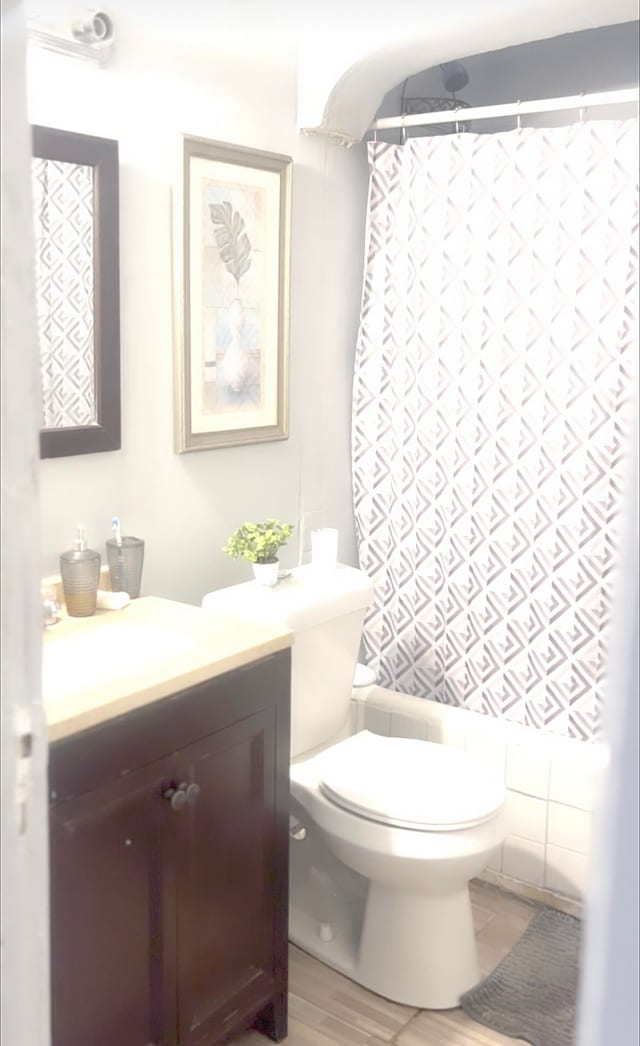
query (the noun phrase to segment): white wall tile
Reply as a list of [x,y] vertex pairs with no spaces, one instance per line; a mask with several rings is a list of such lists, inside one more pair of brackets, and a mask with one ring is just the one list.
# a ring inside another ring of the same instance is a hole
[[441,743],[442,725],[440,722],[435,722],[428,720],[426,727],[426,739],[436,743]]
[[438,702],[431,700],[425,700],[423,703],[423,713],[428,723],[440,723],[445,718],[448,711],[449,711],[448,707]]
[[503,874],[535,886],[542,887],[544,881],[545,865],[545,845],[509,834],[506,839],[503,847],[502,870]]
[[506,784],[508,788],[521,792],[528,795],[546,799],[548,795],[550,767],[550,761],[548,756],[539,746],[519,743],[509,743],[507,748],[506,767]]
[[418,716],[422,714],[421,709],[428,703],[422,699],[417,698],[375,685],[366,689],[366,694],[365,698],[368,703],[384,709],[390,712],[395,711]]
[[413,738],[424,740],[426,736],[427,725],[426,720],[417,718],[400,713],[392,712],[390,718],[390,736],[396,737]]
[[486,870],[498,873],[502,873],[503,855],[503,846],[500,846],[491,857]]
[[456,748],[464,750],[465,746],[465,731],[461,726],[455,725],[445,721],[438,723],[433,723],[429,722],[427,725],[427,739],[436,742]]
[[352,697],[351,701],[352,717],[352,722],[354,722],[354,729],[356,733],[364,729],[365,710],[366,706],[362,701],[357,698]]
[[570,897],[581,897],[585,895],[587,886],[589,863],[586,855],[567,849],[548,844],[546,848],[546,863],[544,881],[545,888]]
[[381,735],[388,736],[390,725],[390,713],[383,709],[367,704],[365,709],[364,720],[364,728],[370,731]]
[[582,854],[589,854],[591,839],[592,813],[554,802],[549,802],[549,808],[547,834],[547,842],[553,845],[576,851]]
[[593,807],[597,773],[595,765],[588,763],[592,752],[588,750],[582,758],[561,753],[553,758],[551,762],[549,789],[549,798],[553,801],[585,810],[591,811]]
[[507,818],[507,831],[509,835],[513,835],[539,843],[545,843],[546,836],[547,804],[545,800],[507,790],[505,807]]
[[498,775],[500,779],[504,781],[505,771],[506,747],[499,737],[494,737],[492,730],[474,731],[465,734],[465,750],[484,766]]

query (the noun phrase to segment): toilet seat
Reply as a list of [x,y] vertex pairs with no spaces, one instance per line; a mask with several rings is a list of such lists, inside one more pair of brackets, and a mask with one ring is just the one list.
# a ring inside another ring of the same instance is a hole
[[320,791],[333,803],[363,818],[391,826],[427,832],[440,832],[461,830],[481,824],[494,818],[504,803],[504,784],[466,753],[443,745],[415,739],[382,737],[367,731],[362,731],[329,748],[316,757]]

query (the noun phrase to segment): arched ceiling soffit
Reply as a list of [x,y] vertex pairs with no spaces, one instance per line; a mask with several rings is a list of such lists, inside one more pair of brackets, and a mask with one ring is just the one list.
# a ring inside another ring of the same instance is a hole
[[317,30],[299,41],[297,126],[306,133],[333,137],[348,144],[360,141],[365,134],[385,94],[394,86],[409,76],[442,63],[550,37],[635,20],[637,16],[636,0],[464,0],[441,0],[437,3],[414,0],[396,0],[393,19],[369,19],[363,13],[361,26],[351,22],[343,29]]

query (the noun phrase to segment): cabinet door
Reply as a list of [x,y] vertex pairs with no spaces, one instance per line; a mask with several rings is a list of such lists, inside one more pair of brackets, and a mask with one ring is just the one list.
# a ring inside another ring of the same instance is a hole
[[177,934],[178,1038],[181,1046],[215,1042],[241,1026],[272,998],[274,987],[274,896],[276,886],[275,803],[275,709],[271,707],[224,729],[178,753],[180,776],[191,787],[192,799],[174,818],[176,830]]
[[176,1015],[163,1012],[167,975],[162,965],[164,896],[171,896],[174,886],[163,872],[163,834],[171,807],[160,797],[173,775],[175,757],[170,757],[91,792],[53,807],[50,814],[51,887],[52,1020],[54,1046],[146,1046],[176,1042],[162,1035]]

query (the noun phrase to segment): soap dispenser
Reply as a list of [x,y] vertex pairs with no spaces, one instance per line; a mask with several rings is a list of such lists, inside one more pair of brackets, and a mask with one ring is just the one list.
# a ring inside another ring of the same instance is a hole
[[78,524],[72,549],[61,554],[60,559],[60,570],[66,607],[69,616],[78,617],[92,616],[95,612],[100,572],[100,554],[87,547],[85,528]]

